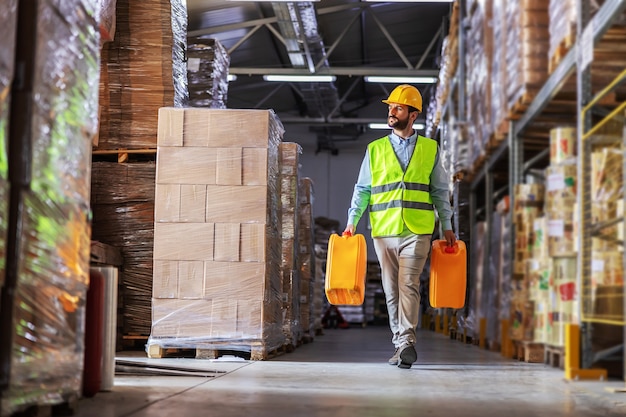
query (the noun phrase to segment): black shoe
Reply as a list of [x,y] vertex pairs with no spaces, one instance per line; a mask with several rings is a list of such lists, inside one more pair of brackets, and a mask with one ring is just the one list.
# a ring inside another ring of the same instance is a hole
[[396,348],[394,353],[392,357],[388,360],[389,365],[396,366],[399,364],[400,356],[400,348]]
[[417,353],[413,345],[407,345],[401,348],[399,358],[398,367],[403,369],[407,369],[411,368],[412,364],[417,360]]

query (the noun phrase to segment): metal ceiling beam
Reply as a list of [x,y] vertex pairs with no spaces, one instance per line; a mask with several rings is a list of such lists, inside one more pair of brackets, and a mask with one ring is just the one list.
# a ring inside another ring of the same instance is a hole
[[[347,118],[343,117],[339,118],[332,118],[326,119],[321,117],[315,118],[293,116],[282,114],[277,114],[277,115],[282,124],[295,124],[318,125],[328,125],[351,124],[387,123],[384,117],[374,118]],[[426,120],[416,120],[415,123],[421,124],[425,124]]]
[[[355,76],[389,76],[412,77],[421,76],[434,77],[438,77],[440,71],[436,70],[417,70],[409,68],[357,67],[335,67],[322,68],[314,74],[317,75]],[[229,73],[239,75],[266,75],[270,74],[283,75],[312,75],[308,69],[288,68],[273,68],[251,67],[229,67]]]

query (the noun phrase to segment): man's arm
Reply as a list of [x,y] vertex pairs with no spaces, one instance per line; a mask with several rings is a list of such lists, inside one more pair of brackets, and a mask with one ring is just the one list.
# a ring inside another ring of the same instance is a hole
[[355,184],[350,207],[348,210],[348,216],[347,225],[344,233],[348,232],[352,235],[354,235],[359,221],[369,204],[371,193],[371,172],[369,164],[369,156],[366,150],[359,172],[356,184]]
[[438,152],[430,180],[430,194],[439,216],[444,233],[444,237],[450,246],[455,245],[456,237],[452,228],[452,209],[450,203],[449,181],[447,173],[440,160]]

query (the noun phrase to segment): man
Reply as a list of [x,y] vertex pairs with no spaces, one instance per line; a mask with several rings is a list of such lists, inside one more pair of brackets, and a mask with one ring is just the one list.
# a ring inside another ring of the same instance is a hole
[[422,97],[417,88],[409,85],[398,85],[383,103],[388,104],[388,125],[393,129],[389,135],[374,141],[368,145],[359,173],[352,198],[345,232],[354,235],[356,227],[364,211],[368,208],[374,246],[381,268],[383,288],[385,295],[395,352],[388,364],[407,369],[418,359],[415,344],[420,305],[419,285],[421,273],[430,251],[432,234],[435,226],[435,207],[438,213],[446,241],[451,246],[455,245],[456,238],[451,225],[452,212],[449,201],[448,176],[440,160],[437,141],[417,135],[412,126],[422,110]]

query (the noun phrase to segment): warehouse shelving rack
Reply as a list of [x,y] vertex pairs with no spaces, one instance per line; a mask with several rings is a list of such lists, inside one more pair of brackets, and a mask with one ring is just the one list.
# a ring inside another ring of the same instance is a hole
[[[576,81],[576,111],[579,127],[590,128],[590,118],[581,121],[581,111],[591,100],[591,71],[589,67],[582,68],[582,51],[586,48],[593,48],[613,24],[615,20],[626,8],[626,3],[622,0],[606,0],[592,19],[588,19],[591,0],[578,0],[578,35],[575,43],[548,78],[521,117],[510,122],[508,138],[497,147],[471,179],[470,206],[470,219],[476,219],[478,210],[484,210],[485,220],[490,225],[493,208],[494,186],[493,174],[495,165],[504,161],[508,162],[508,188],[510,195],[510,206],[514,208],[513,193],[515,185],[522,183],[524,175],[529,174],[534,166],[546,159],[549,154],[549,145],[527,159],[524,156],[524,143],[522,136],[538,119],[555,98],[571,80],[575,73]],[[579,329],[571,329],[580,331],[580,370],[587,370],[599,356],[593,354],[591,347],[591,329],[588,323],[582,321]],[[584,256],[578,256],[578,289],[583,279],[588,280],[591,272],[589,263],[583,263]],[[581,226],[579,232],[579,241],[584,248],[580,233],[586,233],[586,238],[592,226],[590,217],[580,216]],[[595,377],[594,372],[566,372],[566,377],[574,378]],[[578,353],[570,355],[569,366],[576,367],[575,361]],[[486,238],[485,259],[489,259],[490,249]],[[578,174],[587,167],[578,160]],[[578,145],[582,144],[582,129],[578,129]],[[508,223],[512,224],[512,210],[509,210]],[[624,361],[626,365],[626,350],[622,346]],[[477,197],[480,191],[484,197],[481,202]],[[583,44],[583,40],[593,39],[589,44]],[[510,228],[514,240],[514,228]],[[617,347],[610,350],[615,353]],[[580,211],[584,205],[579,204]],[[626,300],[626,284],[624,296]],[[621,219],[622,227],[625,220]]]

